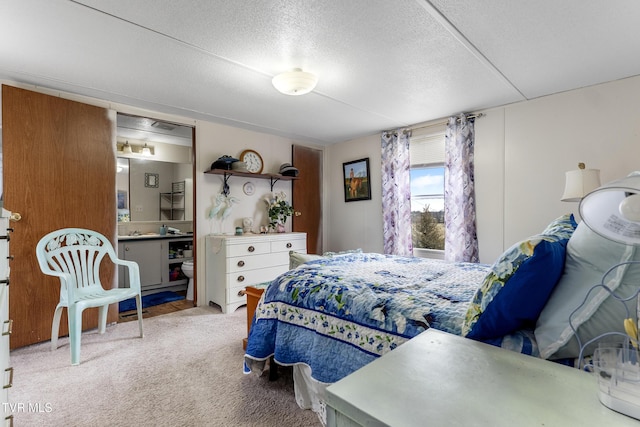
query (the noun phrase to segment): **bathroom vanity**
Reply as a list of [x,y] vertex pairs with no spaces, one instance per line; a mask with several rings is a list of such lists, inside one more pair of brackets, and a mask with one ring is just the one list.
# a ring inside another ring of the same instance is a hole
[[[134,236],[118,236],[118,256],[123,259],[137,262],[139,266],[141,285],[143,295],[169,290],[176,291],[187,290],[188,278],[182,273],[181,266],[183,262],[192,259],[193,234],[177,235],[166,235],[162,236],[158,234],[144,235]],[[121,267],[118,273],[119,287],[129,287],[128,278]]]

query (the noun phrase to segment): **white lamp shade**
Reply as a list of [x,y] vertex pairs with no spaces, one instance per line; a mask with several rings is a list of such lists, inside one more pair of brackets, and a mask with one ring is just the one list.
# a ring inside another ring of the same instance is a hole
[[635,172],[624,178],[608,183],[586,195],[580,203],[579,208],[580,214],[584,223],[595,232],[610,240],[625,244],[640,244],[640,172]]
[[279,74],[272,79],[272,83],[275,88],[282,93],[288,95],[302,95],[311,92],[315,87],[318,81],[317,76],[311,73],[302,71],[299,68],[292,71]]
[[565,188],[561,200],[567,202],[577,202],[581,201],[583,197],[600,186],[600,171],[596,169],[576,169],[578,170],[567,171],[565,179]]

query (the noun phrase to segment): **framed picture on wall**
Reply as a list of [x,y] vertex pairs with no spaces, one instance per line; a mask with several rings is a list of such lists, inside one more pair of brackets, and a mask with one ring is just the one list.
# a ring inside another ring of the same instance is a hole
[[371,198],[370,176],[369,163],[369,157],[357,160],[343,163],[344,191],[345,202],[364,200],[370,200]]

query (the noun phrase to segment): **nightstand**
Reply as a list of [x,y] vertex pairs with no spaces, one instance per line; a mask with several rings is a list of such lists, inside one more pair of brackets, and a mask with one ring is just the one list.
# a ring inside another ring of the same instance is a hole
[[429,329],[395,349],[328,387],[326,391],[327,426],[418,426],[429,425],[492,426],[639,426],[639,421],[608,409],[598,401],[597,382],[593,374],[534,357],[524,355],[433,329]]
[[[248,286],[244,289],[244,293],[246,296],[247,329],[247,334],[249,334],[250,329],[254,314],[259,300],[261,296],[270,283],[269,281],[264,283]],[[247,350],[246,349],[247,343],[247,338],[243,338],[243,349]]]

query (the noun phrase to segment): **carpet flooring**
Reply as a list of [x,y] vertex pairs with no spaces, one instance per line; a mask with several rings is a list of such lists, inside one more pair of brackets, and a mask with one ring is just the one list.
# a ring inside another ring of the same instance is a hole
[[196,307],[144,320],[144,338],[137,337],[137,322],[127,322],[109,326],[104,336],[90,330],[82,335],[81,365],[71,367],[68,338],[60,338],[58,350],[50,351],[50,341],[11,351],[11,364],[14,368],[13,387],[9,389],[9,402],[12,406],[16,426],[190,426],[321,427],[322,423],[312,411],[299,409],[295,401],[291,371],[282,367],[278,381],[269,382],[267,373],[261,376],[242,374],[243,353],[242,340],[246,335],[246,308],[242,307],[231,314],[222,314],[218,307]]

